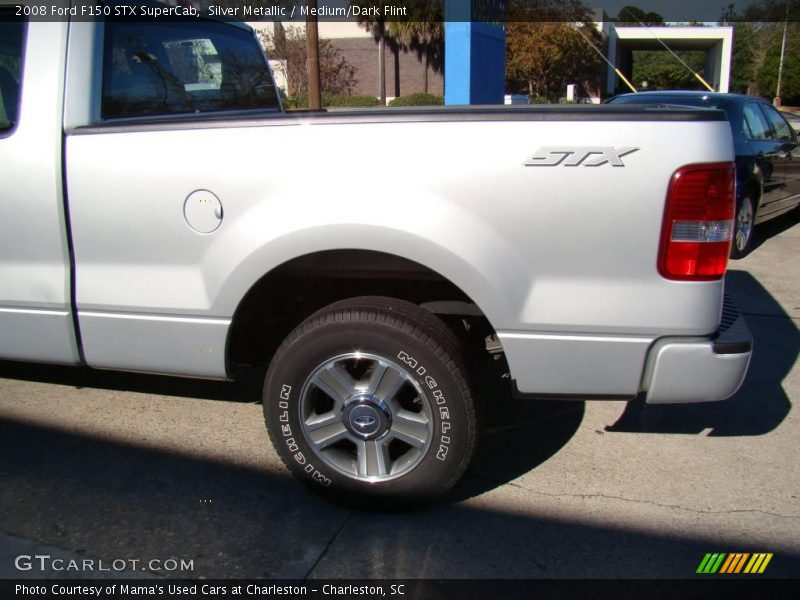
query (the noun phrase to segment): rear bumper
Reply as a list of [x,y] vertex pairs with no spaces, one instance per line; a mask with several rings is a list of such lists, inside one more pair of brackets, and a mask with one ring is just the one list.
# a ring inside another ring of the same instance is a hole
[[646,393],[646,402],[651,404],[707,402],[723,400],[734,394],[741,386],[746,375],[752,352],[752,337],[744,320],[730,300],[726,296],[720,329],[715,337],[708,339],[689,340],[678,338],[666,338],[658,340],[650,350],[643,380],[643,388]]

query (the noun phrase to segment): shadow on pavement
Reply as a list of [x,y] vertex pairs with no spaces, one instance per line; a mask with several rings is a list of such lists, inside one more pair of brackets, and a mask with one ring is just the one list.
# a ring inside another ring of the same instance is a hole
[[746,379],[741,389],[730,399],[722,402],[678,405],[648,405],[640,400],[629,403],[617,423],[606,429],[619,432],[643,432],[696,434],[710,428],[709,436],[733,436],[764,435],[778,427],[790,412],[791,403],[781,383],[792,369],[800,351],[800,334],[794,322],[763,286],[748,272],[733,270],[726,275],[726,290],[742,312],[754,337],[754,350]]
[[[778,235],[800,223],[800,209],[796,209],[785,214],[758,225],[754,228],[751,246],[749,253],[756,251],[758,247],[771,238]],[[735,267],[736,262],[732,261],[728,267]]]
[[[475,383],[476,393],[488,408],[483,416],[484,429],[474,460],[465,477],[447,498],[452,502],[478,495],[501,486],[540,465],[566,445],[580,426],[584,411],[583,402],[550,402],[520,401],[512,399],[509,387],[489,372]],[[261,367],[239,368],[237,382],[209,381],[113,371],[104,371],[87,368],[0,361],[0,378],[14,379],[71,386],[78,388],[91,388],[233,402],[260,403],[265,369]]]
[[[502,508],[482,508],[478,505],[440,504],[410,513],[355,513],[321,500],[281,472],[253,470],[0,419],[0,486],[0,531],[35,539],[73,552],[110,561],[117,559],[177,558],[195,561],[193,572],[160,573],[169,577],[413,577],[692,577],[706,551],[740,551],[736,537],[707,539],[688,530],[679,533],[651,526],[644,530],[625,525],[625,519],[605,525],[578,522],[561,517],[556,509],[524,506],[524,514],[505,502]],[[800,572],[800,554],[790,549],[769,547],[776,555],[764,577],[791,577]],[[13,561],[0,552],[0,560]]]
[[500,386],[496,386],[488,399],[483,432],[473,461],[464,477],[447,498],[456,501],[479,495],[512,481],[539,466],[564,448],[580,427],[585,411],[585,403],[573,401],[545,401],[521,400],[512,398],[510,392]]
[[313,562],[307,557],[319,555],[346,515],[345,511],[318,498],[281,473],[263,472],[116,442],[0,419],[0,438],[3,450],[0,459],[0,530],[37,540],[78,553],[115,559],[194,559],[195,572],[159,573],[175,577],[240,577],[305,577]]
[[0,378],[21,380],[70,386],[80,389],[89,388],[124,391],[212,400],[253,403],[260,402],[266,367],[248,367],[237,370],[237,380],[233,382],[194,379],[115,371],[97,370],[86,367],[79,367],[7,361],[0,361]]

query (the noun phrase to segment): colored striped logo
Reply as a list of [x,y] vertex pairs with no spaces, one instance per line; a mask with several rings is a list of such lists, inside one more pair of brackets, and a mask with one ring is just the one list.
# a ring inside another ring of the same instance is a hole
[[773,557],[773,553],[706,553],[696,571],[699,574],[762,574]]

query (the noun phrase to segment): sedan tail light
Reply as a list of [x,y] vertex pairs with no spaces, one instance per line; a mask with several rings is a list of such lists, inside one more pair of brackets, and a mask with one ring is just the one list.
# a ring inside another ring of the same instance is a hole
[[733,234],[735,203],[735,164],[726,162],[691,165],[683,167],[674,173],[669,184],[658,259],[658,271],[666,278],[676,280],[699,281],[719,279],[725,274]]

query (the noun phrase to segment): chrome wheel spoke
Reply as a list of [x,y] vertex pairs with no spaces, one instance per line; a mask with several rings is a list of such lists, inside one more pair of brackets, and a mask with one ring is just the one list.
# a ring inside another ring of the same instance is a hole
[[369,383],[368,388],[368,392],[383,400],[387,403],[391,401],[400,389],[405,381],[405,375],[394,368],[377,363]]
[[335,363],[319,371],[317,375],[313,378],[312,383],[335,401],[337,407],[340,407],[344,402],[353,392],[356,386],[356,381],[337,363]]
[[753,219],[752,206],[748,200],[744,200],[742,205],[739,209],[737,216],[737,225],[735,239],[737,249],[741,251],[745,249],[749,241],[752,230],[752,221]]
[[362,477],[375,478],[388,475],[389,471],[389,458],[387,449],[382,440],[368,440],[370,441],[359,440],[357,443],[357,469],[358,475]]
[[415,448],[421,448],[425,446],[429,439],[429,419],[423,414],[414,413],[402,410],[393,415],[393,419],[391,429],[391,434],[394,438],[406,443]]
[[341,422],[341,414],[335,411],[331,411],[323,414],[313,414],[304,420],[304,424],[307,430],[313,431],[337,422]]
[[364,387],[364,391],[367,393],[374,394],[389,368],[388,366],[380,362],[376,361],[371,374]]
[[339,419],[326,425],[320,426],[315,429],[310,429],[308,433],[311,442],[321,450],[341,440],[349,438],[349,433],[345,426]]

